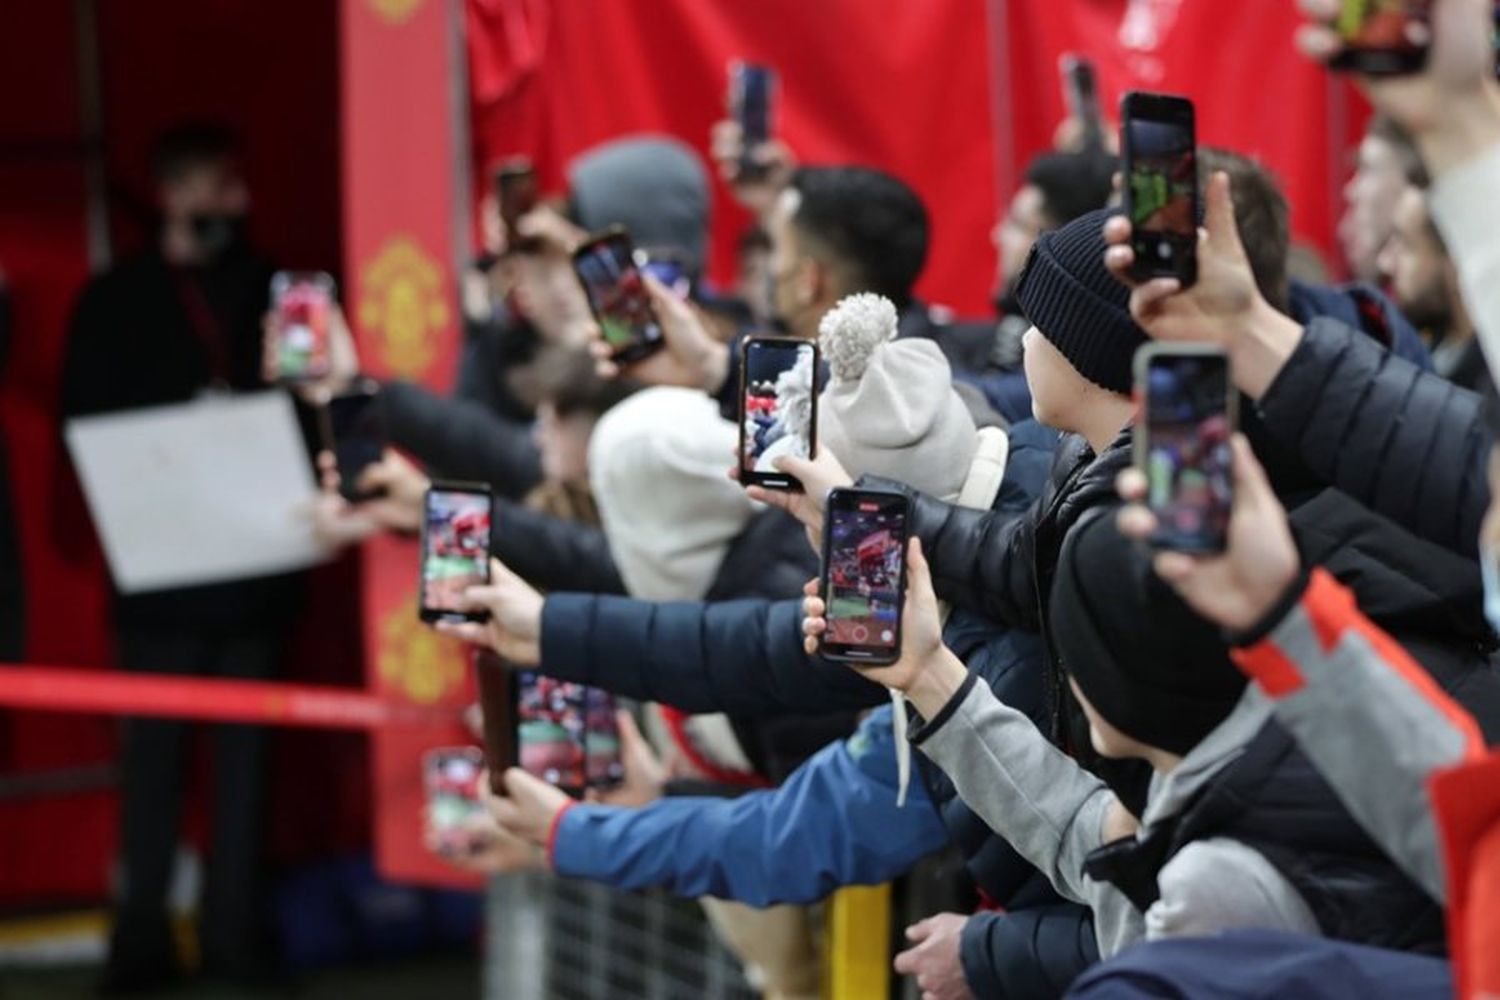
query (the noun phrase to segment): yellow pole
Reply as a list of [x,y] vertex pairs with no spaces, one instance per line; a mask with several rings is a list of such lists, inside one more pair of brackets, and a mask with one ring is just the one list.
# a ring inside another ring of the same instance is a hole
[[890,980],[891,888],[886,884],[872,887],[859,886],[847,887],[836,892],[830,901],[828,923],[828,1000],[877,1000],[888,997]]

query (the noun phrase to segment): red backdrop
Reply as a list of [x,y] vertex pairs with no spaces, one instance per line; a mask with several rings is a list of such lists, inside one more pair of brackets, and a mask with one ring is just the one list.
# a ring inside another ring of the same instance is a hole
[[[548,187],[559,191],[568,159],[598,143],[633,132],[662,132],[678,137],[706,155],[709,126],[723,115],[726,63],[736,57],[773,63],[781,75],[776,128],[807,162],[857,162],[886,168],[918,189],[934,217],[934,242],[920,294],[972,314],[986,308],[994,263],[986,237],[995,220],[995,177],[984,0],[816,0],[757,0],[753,3],[694,0],[612,0],[606,4],[546,0],[468,0],[470,69],[474,103],[473,136],[476,169],[514,152],[532,155]],[[723,279],[731,269],[733,239],[746,220],[715,181],[714,274]]]

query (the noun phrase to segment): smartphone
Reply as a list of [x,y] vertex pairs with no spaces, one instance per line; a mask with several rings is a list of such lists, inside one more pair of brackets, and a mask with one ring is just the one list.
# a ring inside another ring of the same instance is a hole
[[1059,69],[1062,80],[1065,103],[1069,116],[1081,123],[1083,130],[1083,150],[1090,152],[1098,152],[1104,150],[1104,122],[1098,91],[1096,68],[1091,60],[1073,53],[1068,53],[1059,57]]
[[1415,73],[1425,66],[1432,35],[1431,20],[1432,0],[1341,0],[1338,13],[1333,23],[1345,46],[1329,64],[1332,68],[1376,76],[1385,76]]
[[488,611],[463,611],[460,600],[466,588],[489,583],[489,550],[493,500],[489,487],[483,484],[435,482],[425,494],[422,530],[419,615],[423,621],[487,621]]
[[1133,444],[1137,464],[1148,480],[1147,502],[1160,524],[1150,541],[1154,547],[1197,553],[1223,552],[1232,505],[1232,470],[1230,440],[1236,424],[1237,394],[1233,391],[1227,354],[1219,347],[1176,344],[1147,344],[1135,354],[1135,380],[1138,411]]
[[774,468],[776,457],[815,458],[817,405],[816,388],[819,354],[814,342],[785,338],[755,337],[745,340],[742,347],[741,384],[739,403],[739,478],[742,486],[757,485],[770,489],[802,491],[799,480]]
[[522,238],[515,229],[518,220],[536,208],[539,201],[539,185],[533,164],[528,157],[512,157],[499,164],[493,175],[494,192],[497,202],[506,248],[519,252],[529,252],[535,249],[535,241]]
[[740,126],[742,140],[739,173],[742,178],[752,178],[764,174],[765,166],[753,158],[754,151],[772,137],[772,102],[776,79],[775,71],[764,65],[736,60],[730,63],[729,107],[731,115]]
[[519,754],[516,741],[517,672],[513,671],[492,651],[480,648],[475,651],[473,659],[484,741],[483,752],[488,769],[491,790],[498,795],[506,795],[503,779],[504,771],[519,764]]
[[643,359],[662,347],[662,332],[643,283],[630,237],[622,228],[616,227],[590,239],[574,252],[574,266],[606,343],[611,348],[613,361],[626,364]]
[[473,747],[449,747],[430,750],[423,758],[423,771],[427,805],[427,824],[437,838],[436,848],[443,853],[461,853],[467,850],[471,840],[470,828],[474,819],[485,816],[485,808],[481,798],[480,777],[486,764],[482,752]]
[[340,481],[340,492],[348,500],[356,503],[375,498],[381,491],[361,491],[356,484],[365,469],[381,460],[386,444],[386,434],[377,398],[378,388],[374,383],[362,382],[349,393],[332,398],[327,405],[329,446],[335,455]]
[[1133,227],[1134,275],[1139,281],[1161,276],[1178,278],[1184,287],[1195,283],[1197,275],[1197,226],[1200,213],[1197,173],[1194,110],[1191,101],[1180,97],[1131,91],[1122,99],[1122,146],[1125,163],[1124,205]]
[[280,271],[273,276],[271,283],[272,312],[274,321],[278,380],[287,383],[309,382],[326,377],[330,372],[331,329],[336,292],[334,280],[328,273]]
[[869,665],[891,664],[899,658],[901,646],[901,617],[905,585],[905,561],[910,505],[906,495],[882,491],[835,489],[829,493],[825,520],[822,588],[826,605],[827,630],[822,637],[821,655],[826,659]]

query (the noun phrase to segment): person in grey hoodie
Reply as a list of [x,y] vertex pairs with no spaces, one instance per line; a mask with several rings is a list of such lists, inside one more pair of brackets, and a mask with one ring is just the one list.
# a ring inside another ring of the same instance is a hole
[[[1283,930],[1403,949],[1440,950],[1443,924],[1437,903],[1378,849],[1272,717],[1271,703],[1238,672],[1216,628],[1192,612],[1151,572],[1148,556],[1120,534],[1103,511],[1075,527],[1065,544],[1053,590],[1047,636],[1066,666],[1071,687],[1084,710],[1095,749],[1105,757],[1145,759],[1154,771],[1142,815],[1132,816],[1108,786],[1046,741],[1027,718],[969,679],[940,641],[930,576],[918,542],[910,545],[902,659],[893,666],[862,671],[870,678],[904,692],[925,721],[911,739],[952,778],[965,802],[1051,880],[1061,895],[1092,907],[1101,955],[1107,957],[1140,940],[1205,935],[1239,927]],[[812,596],[806,603],[809,646],[825,631],[823,602]]]

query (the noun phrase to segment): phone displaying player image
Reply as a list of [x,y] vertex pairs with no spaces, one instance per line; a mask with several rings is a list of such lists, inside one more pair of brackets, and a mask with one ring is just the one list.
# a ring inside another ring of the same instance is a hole
[[489,583],[489,548],[493,501],[489,488],[485,484],[433,483],[425,495],[421,545],[420,602],[419,614],[423,621],[486,621],[488,612],[463,610],[462,598],[468,587]]
[[642,280],[630,237],[624,230],[617,228],[591,238],[574,252],[574,265],[606,344],[611,348],[613,360],[620,363],[630,363],[644,359],[662,346],[662,333]]
[[436,838],[435,848],[440,852],[454,854],[466,852],[472,842],[472,830],[476,820],[481,820],[487,815],[481,796],[480,780],[485,764],[482,752],[474,747],[450,747],[431,750],[423,757],[423,771],[427,810],[427,826]]
[[1379,76],[1416,73],[1425,65],[1432,34],[1430,19],[1432,0],[1341,0],[1338,14],[1333,23],[1345,46],[1329,64],[1332,68]]
[[607,692],[579,684],[556,680],[532,670],[518,670],[513,673],[516,767],[577,797],[589,788],[602,789],[612,788],[624,780],[614,698]]
[[513,157],[502,162],[494,172],[494,189],[507,250],[529,252],[535,249],[534,242],[521,237],[516,230],[518,220],[536,208],[540,199],[538,179],[532,162],[527,157]]
[[1092,60],[1069,52],[1059,57],[1059,70],[1062,80],[1065,103],[1069,116],[1079,123],[1082,129],[1082,147],[1084,151],[1097,152],[1104,150],[1104,121],[1099,96],[1096,70]]
[[774,461],[781,456],[815,458],[816,439],[818,348],[813,342],[783,338],[756,338],[746,339],[742,349],[740,408],[739,478],[742,485],[758,485],[766,488],[801,491],[802,486],[794,477],[775,469]]
[[827,659],[876,665],[893,663],[899,658],[901,643],[901,615],[905,585],[905,561],[910,503],[903,494],[855,489],[834,489],[828,496],[824,533],[823,572],[822,588],[826,605],[827,629],[822,638],[821,655]]
[[1184,286],[1195,283],[1197,275],[1197,222],[1199,214],[1194,108],[1189,100],[1179,97],[1131,91],[1122,100],[1122,144],[1125,172],[1124,197],[1125,211],[1133,226],[1132,248],[1136,257],[1132,275],[1140,281],[1162,276],[1178,278]]
[[765,172],[765,166],[753,157],[754,151],[772,137],[772,104],[776,78],[774,70],[767,66],[737,60],[730,63],[729,109],[732,117],[739,124],[741,133],[741,157],[739,167],[740,178],[748,179],[760,176]]
[[1140,406],[1134,433],[1135,461],[1148,480],[1147,502],[1160,524],[1150,541],[1154,547],[1190,552],[1214,553],[1224,550],[1232,504],[1232,471],[1230,442],[1235,426],[1237,396],[1232,389],[1228,358],[1222,349],[1210,346],[1148,344],[1137,353],[1135,363],[1136,391]]
[[281,271],[274,275],[271,282],[272,315],[275,332],[276,367],[278,380],[288,383],[300,383],[324,378],[329,374],[331,334],[336,288],[333,278],[326,273]]
[[386,442],[385,428],[377,400],[378,388],[372,383],[362,383],[351,392],[332,398],[327,405],[329,444],[335,454],[342,495],[351,502],[361,502],[379,496],[379,491],[361,491],[357,485],[360,477],[369,466],[381,460]]

